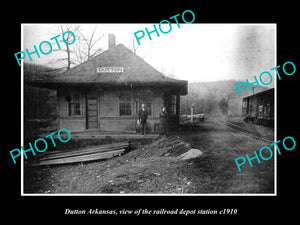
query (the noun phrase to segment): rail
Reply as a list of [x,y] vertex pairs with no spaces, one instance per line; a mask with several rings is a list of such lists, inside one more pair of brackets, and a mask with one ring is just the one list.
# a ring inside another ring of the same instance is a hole
[[262,137],[260,137],[256,135],[249,133],[250,131],[245,129],[245,128],[239,126],[228,121],[224,120],[220,121],[222,120],[216,120],[216,122],[217,122],[223,126],[223,127],[227,127],[240,132],[241,133],[247,136],[250,136],[255,138],[260,139],[267,142],[274,142],[272,141]]

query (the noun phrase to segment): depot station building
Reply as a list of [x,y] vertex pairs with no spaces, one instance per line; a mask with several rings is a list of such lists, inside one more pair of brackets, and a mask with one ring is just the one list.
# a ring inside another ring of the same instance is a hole
[[162,105],[166,107],[168,114],[168,121],[170,129],[175,129],[179,123],[180,101],[180,95],[187,95],[187,81],[169,78],[158,71],[122,44],[115,45],[115,35],[109,34],[109,48],[105,51],[89,60],[66,71],[39,80],[35,80],[33,84],[57,90],[58,120],[58,129],[65,128],[71,131],[86,131],[91,130],[115,132],[136,132],[137,123],[136,123],[138,112],[142,104],[144,103],[149,113],[147,128],[148,133],[157,133],[159,130],[159,115]]

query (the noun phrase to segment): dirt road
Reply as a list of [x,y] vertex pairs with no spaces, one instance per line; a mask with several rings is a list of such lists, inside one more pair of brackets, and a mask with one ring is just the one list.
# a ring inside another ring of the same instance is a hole
[[[36,168],[26,167],[24,178],[24,193],[123,193],[154,193],[163,194],[176,193],[180,194],[233,193],[274,193],[274,160],[264,161],[259,164],[253,160],[253,167],[245,164],[242,168],[242,172],[238,171],[234,159],[247,153],[251,156],[255,150],[270,144],[265,141],[250,137],[228,128],[220,126],[214,121],[206,121],[190,129],[190,127],[184,127],[179,134],[175,134],[159,140],[154,143],[143,146],[122,156],[108,160],[97,162]],[[182,147],[174,147],[178,142],[185,143],[191,147],[201,150],[203,154],[200,157],[183,161],[176,157],[189,149]],[[241,122],[240,124],[246,128],[256,130],[258,134],[263,133],[271,138],[273,131],[271,129]]]

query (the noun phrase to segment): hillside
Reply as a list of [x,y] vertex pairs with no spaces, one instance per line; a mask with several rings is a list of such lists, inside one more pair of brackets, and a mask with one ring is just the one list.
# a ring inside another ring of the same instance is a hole
[[[194,114],[201,113],[217,115],[221,114],[226,115],[241,115],[242,103],[242,98],[253,94],[247,86],[242,92],[242,97],[239,96],[234,85],[241,81],[233,80],[223,80],[225,81],[205,82],[196,82],[188,84],[188,95],[181,97],[181,114],[190,114],[190,108],[193,102],[195,105],[194,110]],[[256,86],[253,92],[257,93],[269,89],[262,86],[259,90]]]
[[25,134],[29,136],[34,133],[47,132],[51,131],[56,128],[57,106],[56,91],[45,88],[38,87],[30,85],[29,82],[38,79],[42,79],[48,76],[50,76],[59,71],[59,69],[54,69],[46,66],[38,65],[34,64],[24,63],[24,113],[24,127],[26,131]]

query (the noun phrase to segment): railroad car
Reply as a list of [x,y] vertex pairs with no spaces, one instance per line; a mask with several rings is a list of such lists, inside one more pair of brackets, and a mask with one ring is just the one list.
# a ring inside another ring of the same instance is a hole
[[261,92],[244,98],[243,99],[242,110],[242,114],[244,118],[244,121],[249,122],[251,122],[263,125],[273,126],[274,124],[274,88]]

